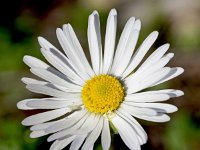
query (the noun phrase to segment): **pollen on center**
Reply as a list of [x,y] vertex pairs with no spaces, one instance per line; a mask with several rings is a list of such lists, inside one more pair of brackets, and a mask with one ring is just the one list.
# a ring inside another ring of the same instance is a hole
[[116,110],[124,99],[124,95],[125,95],[123,86],[117,78],[112,76],[101,74],[103,75],[98,75],[87,81],[82,90],[82,98],[84,105],[88,110],[90,112],[98,113],[103,114],[112,111]]

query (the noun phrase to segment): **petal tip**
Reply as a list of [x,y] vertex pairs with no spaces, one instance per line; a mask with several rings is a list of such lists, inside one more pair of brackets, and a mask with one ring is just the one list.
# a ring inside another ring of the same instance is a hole
[[137,19],[134,26],[134,29],[139,30],[141,29],[141,23],[140,19]]
[[38,42],[40,43],[44,41],[45,40],[42,36],[38,36]]
[[27,122],[27,118],[26,118],[20,123],[25,126],[29,126],[30,125],[28,121]]
[[23,57],[23,62],[26,63],[31,56],[26,55],[24,56]]
[[178,70],[180,75],[181,74],[185,71],[184,70],[182,67],[176,67]]
[[117,15],[117,12],[115,8],[113,8],[112,10],[111,8],[110,14],[115,15]]
[[93,15],[95,16],[96,14],[98,16],[99,15],[97,10],[94,10],[92,14]]
[[18,109],[21,109],[22,103],[22,101],[19,101],[16,105]]
[[154,31],[152,32],[153,36],[158,37],[159,33],[158,31]]
[[24,77],[20,79],[22,80],[21,81],[26,84],[26,77]]
[[180,90],[178,90],[177,94],[178,92],[178,96],[183,96],[184,94],[184,92]]

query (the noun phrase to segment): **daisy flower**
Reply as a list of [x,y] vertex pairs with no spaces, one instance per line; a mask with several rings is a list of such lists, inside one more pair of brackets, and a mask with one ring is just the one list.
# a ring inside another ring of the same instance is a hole
[[64,148],[71,143],[70,150],[76,150],[80,148],[83,150],[92,150],[97,139],[100,135],[103,150],[108,150],[111,144],[111,130],[116,130],[128,148],[134,150],[140,150],[142,145],[146,143],[147,139],[147,134],[135,118],[141,119],[154,122],[165,122],[171,120],[167,113],[177,112],[177,107],[170,104],[161,103],[173,97],[177,97],[183,95],[183,91],[172,89],[168,89],[145,91],[145,89],[156,86],[173,78],[183,73],[183,69],[179,67],[170,68],[165,66],[175,54],[169,53],[165,54],[169,47],[169,44],[165,44],[156,49],[145,61],[143,58],[158,37],[158,31],[152,32],[137,49],[136,46],[141,27],[141,21],[132,17],[128,20],[123,30],[120,38],[115,48],[115,42],[117,23],[117,12],[113,8],[108,15],[105,37],[104,48],[102,48],[99,17],[98,12],[94,11],[89,17],[87,34],[88,38],[89,50],[91,58],[91,66],[88,61],[78,40],[73,29],[70,24],[66,24],[56,30],[57,37],[64,53],[59,50],[42,37],[37,38],[41,47],[41,52],[49,64],[31,56],[24,56],[24,61],[30,68],[30,72],[42,79],[22,78],[22,81],[26,84],[26,88],[32,92],[47,95],[47,98],[41,98],[27,99],[20,101],[17,105],[19,109],[26,110],[33,110],[38,109],[46,111],[28,117],[21,122],[26,126],[31,126],[31,131],[30,137],[35,138],[50,134],[48,141],[54,141],[50,148],[52,150],[59,150]]

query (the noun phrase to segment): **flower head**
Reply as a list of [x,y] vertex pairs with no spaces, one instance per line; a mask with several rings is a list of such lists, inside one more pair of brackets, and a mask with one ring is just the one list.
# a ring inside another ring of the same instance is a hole
[[101,137],[102,146],[104,150],[108,150],[111,143],[110,124],[116,129],[124,142],[129,149],[139,150],[141,145],[147,142],[147,135],[135,118],[156,122],[165,122],[171,119],[166,113],[170,113],[177,111],[177,107],[170,104],[160,103],[173,97],[177,97],[183,95],[182,91],[172,89],[168,89],[149,91],[143,91],[146,89],[157,85],[167,81],[181,74],[184,70],[179,67],[170,68],[165,66],[175,54],[169,53],[165,54],[169,47],[169,44],[164,44],[157,49],[142,63],[143,58],[155,41],[158,36],[158,32],[152,32],[136,50],[136,45],[141,27],[141,22],[133,17],[128,20],[125,26],[118,43],[115,49],[115,42],[117,22],[117,14],[115,9],[112,9],[108,17],[105,36],[104,53],[102,47],[99,18],[97,11],[95,11],[89,16],[88,27],[88,40],[92,66],[90,65],[76,36],[70,24],[63,25],[63,29],[58,28],[56,31],[58,40],[64,51],[64,54],[43,38],[39,36],[38,40],[41,47],[41,52],[50,65],[32,56],[24,56],[24,62],[29,66],[32,73],[42,79],[22,78],[22,81],[27,85],[26,88],[31,91],[36,93],[40,93],[49,96],[45,98],[25,99],[17,104],[18,108],[24,110],[42,109],[47,111],[28,117],[21,122],[26,126],[31,126],[31,137],[34,138],[50,134],[48,141],[54,141],[50,149],[55,150],[62,149],[71,143],[70,150],[75,150],[81,148],[85,150],[93,149],[94,143],[100,135]]

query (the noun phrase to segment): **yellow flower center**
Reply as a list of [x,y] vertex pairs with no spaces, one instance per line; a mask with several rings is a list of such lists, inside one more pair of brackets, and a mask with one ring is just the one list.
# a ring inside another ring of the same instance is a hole
[[96,76],[91,79],[87,81],[82,90],[82,99],[85,106],[88,110],[89,111],[91,112],[103,114],[108,112],[116,110],[124,99],[124,88],[117,78],[107,75],[98,75],[100,76]]

